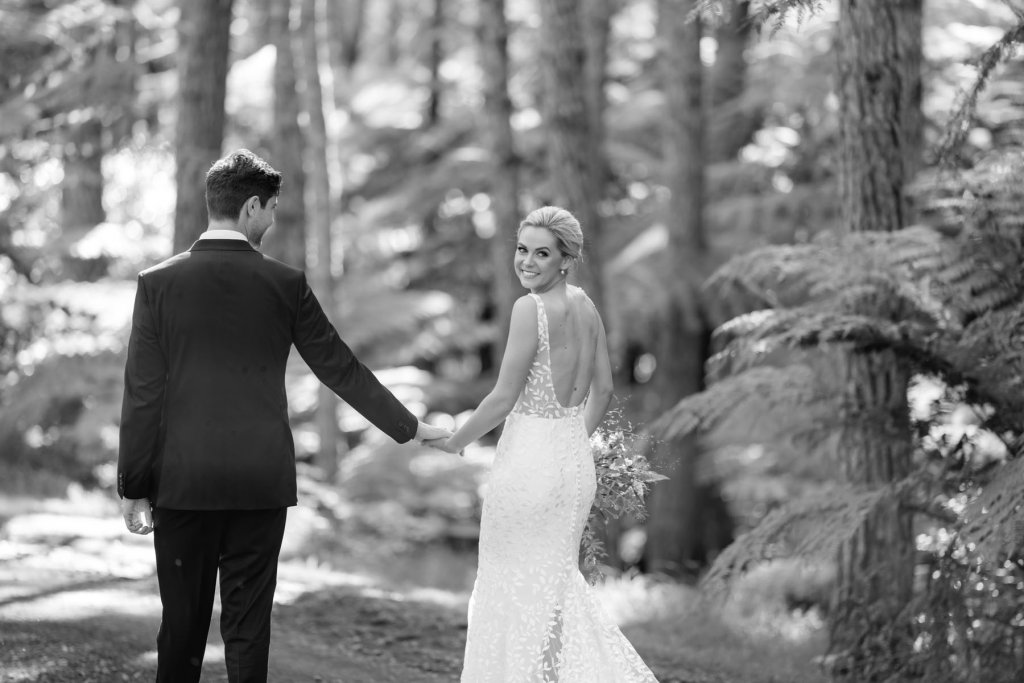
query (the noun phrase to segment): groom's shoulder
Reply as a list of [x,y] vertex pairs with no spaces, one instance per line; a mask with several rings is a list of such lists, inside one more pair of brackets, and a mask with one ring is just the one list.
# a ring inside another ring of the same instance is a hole
[[174,268],[188,259],[190,253],[186,251],[172,256],[157,264],[143,270],[139,274],[140,277],[148,276],[162,272]]
[[257,263],[259,267],[272,274],[274,277],[285,280],[300,280],[305,276],[304,271],[285,263],[265,254],[260,254],[261,258]]

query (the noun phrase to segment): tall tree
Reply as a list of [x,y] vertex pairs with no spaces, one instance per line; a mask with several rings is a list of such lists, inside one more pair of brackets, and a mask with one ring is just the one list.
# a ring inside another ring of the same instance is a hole
[[517,292],[512,266],[514,248],[513,231],[520,219],[518,203],[519,187],[519,160],[515,150],[511,124],[512,106],[508,88],[509,67],[508,42],[508,27],[505,11],[505,0],[480,0],[479,30],[480,52],[484,76],[485,124],[492,163],[491,214],[494,219],[494,232],[491,238],[490,251],[493,269],[491,298],[494,302],[494,313],[498,328],[492,354],[492,367],[499,368],[507,338],[512,308]]
[[577,0],[551,0],[540,3],[542,11],[541,61],[544,73],[544,116],[548,134],[550,174],[556,185],[557,200],[579,218],[587,239],[586,261],[583,265],[583,284],[600,311],[605,312],[602,249],[602,224],[597,204],[601,196],[601,174],[598,145],[592,130],[591,116],[588,110],[585,82],[585,67],[586,51],[583,36],[581,11]]
[[[302,52],[300,62],[303,103],[306,115],[306,142],[305,151],[309,204],[306,211],[315,248],[309,252],[309,264],[312,271],[312,286],[326,314],[332,319],[337,315],[331,259],[332,249],[330,210],[330,187],[327,158],[327,139],[322,88],[319,72],[320,58],[317,31],[317,0],[301,0],[300,24]],[[320,449],[317,461],[328,480],[333,480],[337,473],[341,444],[337,414],[338,404],[335,394],[320,383],[316,421],[320,439]]]
[[102,126],[100,119],[94,115],[88,115],[86,120],[70,127],[63,146],[64,176],[61,185],[61,226],[64,231],[73,231],[90,228],[106,220],[102,201],[103,187],[102,164],[103,155]]
[[273,79],[274,87],[274,121],[272,143],[273,163],[284,176],[283,196],[277,208],[275,227],[264,248],[268,254],[294,267],[305,268],[306,256],[305,172],[303,166],[303,136],[299,124],[300,104],[296,87],[297,77],[295,62],[295,34],[290,24],[291,0],[275,0],[269,6],[268,29],[274,41],[276,56]]
[[748,143],[759,124],[759,113],[749,111],[743,104],[748,68],[746,50],[753,27],[750,17],[750,1],[740,0],[730,7],[725,20],[715,31],[717,50],[714,65],[711,71],[709,87],[711,111],[708,152],[708,161],[713,162],[731,159]]
[[174,225],[174,252],[186,250],[207,225],[204,183],[205,174],[211,164],[220,157],[225,123],[225,101],[232,5],[232,0],[181,0],[178,27],[179,44],[178,83],[178,114],[175,143],[177,192]]
[[433,0],[428,33],[429,40],[428,59],[428,67],[430,76],[429,85],[429,94],[427,102],[425,123],[427,127],[436,125],[440,119],[440,110],[443,92],[443,85],[440,72],[442,62],[444,57],[443,48],[443,39],[445,20],[445,0]]
[[90,229],[106,219],[103,203],[104,184],[102,162],[106,148],[128,133],[134,118],[125,114],[131,112],[135,93],[135,26],[129,0],[108,0],[112,10],[103,21],[111,24],[95,31],[99,38],[85,49],[87,63],[79,71],[78,97],[69,94],[72,110],[66,118],[70,122],[64,132],[62,150],[64,175],[61,185],[60,223],[65,236],[73,239],[78,232]]
[[391,66],[397,65],[401,52],[400,32],[403,20],[404,10],[404,0],[389,0],[386,19],[387,25],[385,51],[385,59],[387,64]]
[[366,21],[366,12],[367,0],[333,0],[326,3],[327,30],[327,51],[332,73],[334,106],[336,110],[345,110],[348,105],[348,85],[350,73],[359,61],[362,50],[362,37]]
[[592,137],[598,143],[597,160],[599,167],[599,180],[604,184],[606,164],[602,147],[605,136],[604,113],[606,106],[605,86],[607,79],[607,59],[613,11],[613,0],[584,0],[580,6],[585,53],[584,63],[585,79],[585,90]]
[[[704,118],[702,104],[703,67],[700,56],[701,22],[687,17],[698,1],[660,0],[658,6],[660,65],[667,110],[664,119],[666,183],[670,191],[665,218],[669,236],[668,257],[674,280],[666,285],[671,289],[657,354],[657,388],[665,407],[702,389],[710,331],[702,311],[697,288],[708,252],[704,223]],[[692,436],[681,436],[657,446],[656,461],[667,464],[669,480],[654,486],[649,503],[648,541],[645,553],[648,569],[677,575],[689,571],[698,554],[701,540],[698,518],[701,511],[696,480],[697,444]]]
[[[920,64],[922,0],[863,0],[841,4],[837,31],[838,85],[841,153],[839,174],[842,223],[847,231],[897,231],[905,225],[907,217],[907,161],[920,153],[920,138],[905,129],[916,118],[905,110],[915,99],[908,89],[919,88],[919,77],[909,76],[913,64]],[[861,646],[893,625],[912,595],[915,551],[911,517],[893,496],[873,512],[852,538],[840,547],[833,613],[832,642],[834,651],[844,654],[835,677],[860,681],[881,679],[865,677],[861,657],[871,657]],[[907,397],[910,369],[892,351],[840,351],[833,363],[850,420],[836,446],[835,456],[848,483],[881,486],[904,479],[910,471],[912,443]],[[891,296],[865,302],[872,310],[898,320],[898,296]]]

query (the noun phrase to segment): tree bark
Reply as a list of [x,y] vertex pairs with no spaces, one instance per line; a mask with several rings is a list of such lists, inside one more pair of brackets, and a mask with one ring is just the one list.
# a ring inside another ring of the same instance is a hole
[[433,10],[430,17],[430,23],[428,32],[429,40],[428,66],[430,75],[429,90],[426,112],[425,123],[427,127],[435,126],[440,120],[440,111],[443,93],[443,84],[441,79],[440,70],[443,57],[443,37],[445,16],[444,14],[445,4],[444,0],[433,0]]
[[904,89],[903,54],[899,29],[904,7],[920,0],[860,0],[854,3],[842,3],[837,31],[838,85],[841,152],[840,157],[840,198],[843,223],[851,231],[891,231],[901,229],[905,224],[906,211],[904,157],[906,144],[904,107],[908,97]]
[[105,213],[102,203],[103,186],[102,165],[103,154],[102,143],[102,126],[99,118],[91,118],[72,127],[63,148],[63,165],[64,175],[61,185],[61,228],[65,233],[80,232],[91,228],[105,220]]
[[347,107],[347,93],[350,73],[360,59],[362,48],[362,36],[365,24],[366,0],[330,0],[326,3],[328,56],[333,76],[333,97],[335,109],[339,111]]
[[270,4],[268,22],[270,34],[273,38],[276,54],[274,73],[274,135],[272,139],[273,164],[283,175],[282,197],[277,209],[275,225],[264,246],[265,252],[283,262],[301,269],[306,267],[306,255],[305,172],[303,166],[303,136],[299,124],[300,105],[298,97],[294,39],[295,35],[290,24],[291,0],[275,0]]
[[385,57],[387,64],[391,66],[397,65],[401,54],[401,48],[399,36],[403,18],[403,0],[390,0],[387,11],[387,17],[388,29],[386,34]]
[[[585,48],[582,33],[581,13],[576,0],[547,0],[541,3],[543,32],[541,61],[543,65],[545,89],[545,118],[549,144],[548,160],[557,195],[556,201],[576,215],[582,225],[586,239],[585,260],[580,270],[584,286],[602,314],[606,311],[603,280],[602,223],[598,210],[601,188],[598,142],[593,134],[585,86]],[[604,315],[606,326],[609,317]]]
[[605,86],[607,79],[607,58],[613,9],[611,0],[582,0],[581,9],[585,54],[584,62],[586,97],[592,138],[598,142],[597,161],[599,165],[599,180],[603,188],[607,175],[605,159],[602,147],[605,137],[604,113],[606,106]]
[[709,138],[708,161],[713,163],[734,158],[745,145],[749,143],[760,122],[760,113],[745,110],[742,104],[742,97],[745,91],[748,66],[745,53],[753,27],[749,18],[750,3],[744,0],[732,6],[725,22],[716,30],[717,50],[716,59],[710,75],[710,104],[711,110]]
[[[322,89],[319,73],[319,45],[316,28],[316,0],[301,0],[301,59],[303,104],[307,114],[305,153],[309,203],[307,213],[315,248],[309,253],[309,264],[312,271],[311,285],[326,314],[333,320],[337,313],[331,260],[332,246],[330,212],[330,187],[326,152],[327,140]],[[317,462],[328,481],[333,481],[337,475],[341,444],[337,411],[337,396],[322,384],[319,384],[316,422],[320,438],[320,447]]]
[[495,228],[490,240],[490,254],[493,270],[491,297],[494,303],[497,330],[491,356],[493,369],[500,367],[508,335],[512,307],[518,292],[512,266],[515,243],[514,236],[520,219],[518,203],[519,189],[519,160],[515,151],[513,133],[511,125],[512,105],[508,89],[509,65],[508,44],[508,26],[505,13],[505,0],[480,0],[479,32],[481,61],[484,75],[485,127],[492,165],[491,208]]
[[225,123],[225,98],[232,9],[232,0],[181,0],[179,25],[178,114],[176,133],[176,196],[173,243],[175,253],[187,249],[207,226],[208,219],[205,202],[205,174],[214,161],[220,157]]
[[[920,118],[906,109],[920,100],[921,0],[862,0],[841,3],[838,27],[841,215],[846,231],[890,231],[902,229],[909,217],[905,189],[910,163],[920,154],[920,138],[907,128]],[[833,599],[832,650],[839,655],[832,673],[836,680],[883,681],[871,668],[881,646],[889,658],[897,657],[901,650],[898,617],[912,596],[915,546],[910,514],[900,510],[897,501],[890,501],[872,513],[859,531],[842,546],[837,559],[838,573]],[[889,352],[847,350],[839,353],[835,365],[841,371],[836,381],[850,419],[834,454],[848,484],[879,487],[902,479],[909,472],[912,446],[907,397],[910,373],[905,363]],[[895,316],[891,301],[879,300],[873,314]],[[885,667],[900,666],[889,659]]]
[[[666,183],[670,191],[665,220],[669,234],[668,253],[674,274],[699,273],[709,254],[703,217],[705,197],[704,187],[705,127],[703,109],[703,67],[700,57],[701,21],[686,19],[696,1],[661,0],[658,5],[660,62],[666,105],[664,124]],[[701,532],[703,512],[696,474],[699,451],[693,438],[681,438],[657,445],[652,459],[665,470],[670,479],[653,487],[649,502],[650,515],[645,557],[648,570],[676,575],[695,573],[708,554]],[[699,279],[678,277],[668,285],[671,292],[657,351],[657,376],[655,380],[664,409],[704,387],[704,364],[711,334],[700,304],[701,296],[692,283]]]

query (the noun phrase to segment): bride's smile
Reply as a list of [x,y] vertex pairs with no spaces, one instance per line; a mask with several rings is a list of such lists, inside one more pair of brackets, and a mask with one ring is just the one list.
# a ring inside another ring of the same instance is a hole
[[555,236],[546,228],[528,226],[520,230],[514,262],[515,271],[524,287],[534,292],[543,292],[564,279],[564,271],[567,267],[568,258],[560,252]]

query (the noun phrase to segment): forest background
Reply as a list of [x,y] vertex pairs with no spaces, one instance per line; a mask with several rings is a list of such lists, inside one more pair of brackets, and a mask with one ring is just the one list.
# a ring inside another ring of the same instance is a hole
[[[14,0],[0,4],[0,484],[4,563],[52,557],[54,536],[27,524],[25,514],[77,508],[116,517],[113,483],[124,354],[137,272],[190,245],[206,224],[201,175],[225,151],[245,146],[265,156],[286,176],[276,223],[264,251],[310,273],[316,293],[355,352],[426,419],[455,426],[489,389],[501,356],[510,305],[520,292],[510,270],[516,225],[528,209],[560,203],[579,215],[589,242],[580,281],[604,312],[618,385],[600,449],[620,469],[644,455],[667,479],[641,491],[649,517],[625,514],[593,528],[606,549],[601,590],[663,680],[697,680],[692,667],[722,680],[1015,681],[1024,676],[1024,505],[1021,272],[1022,64],[1017,54],[1024,8],[1011,0],[909,0],[710,2],[683,0],[212,0]],[[471,585],[480,506],[496,434],[458,458],[387,443],[294,361],[288,388],[304,500],[292,516],[292,560],[344,570],[405,591],[425,588],[464,597]],[[29,601],[27,589],[7,584],[4,604]]]

